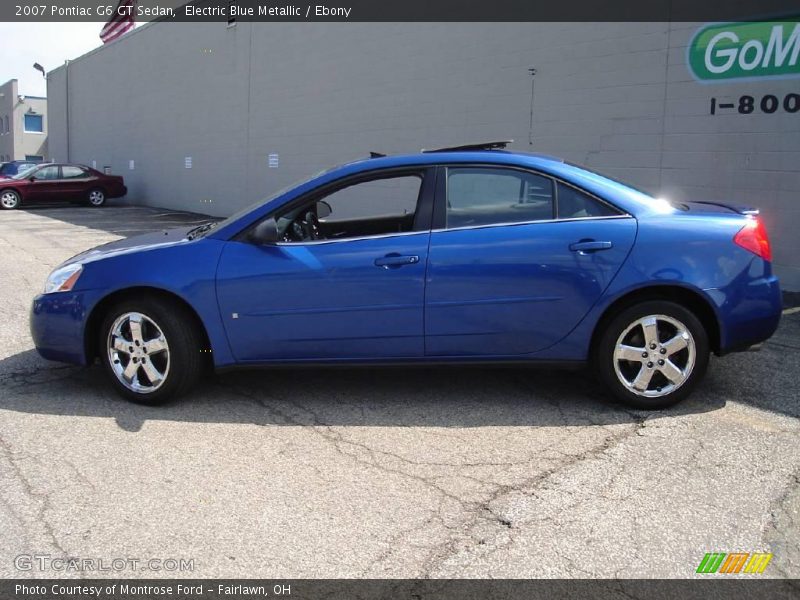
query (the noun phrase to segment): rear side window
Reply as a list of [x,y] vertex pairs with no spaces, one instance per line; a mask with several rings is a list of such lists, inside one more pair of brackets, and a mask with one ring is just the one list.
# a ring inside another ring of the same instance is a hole
[[87,175],[86,171],[80,167],[72,166],[62,166],[62,177],[66,179],[75,178],[79,178],[86,177]]
[[526,172],[509,169],[487,168],[447,168],[447,194],[446,227],[450,229],[460,227],[547,220],[552,219],[554,215],[553,204],[553,183],[550,178]]
[[562,219],[573,218],[585,218],[611,216],[620,214],[617,210],[594,198],[583,192],[562,183],[558,183],[558,217]]

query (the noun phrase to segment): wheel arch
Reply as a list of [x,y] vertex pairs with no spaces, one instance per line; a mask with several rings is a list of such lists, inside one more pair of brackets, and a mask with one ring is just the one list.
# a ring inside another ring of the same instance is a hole
[[86,321],[86,325],[84,329],[84,348],[87,364],[91,364],[99,354],[97,343],[98,332],[106,313],[114,304],[131,298],[155,297],[174,303],[182,308],[194,320],[200,331],[205,347],[210,349],[211,345],[209,336],[206,328],[198,313],[192,305],[178,294],[161,288],[148,286],[135,286],[116,290],[103,297],[92,309]]
[[101,191],[105,195],[107,195],[107,188],[105,185],[101,184],[95,184],[85,188],[87,194],[91,192],[92,191],[97,190]]
[[17,194],[20,199],[21,202],[23,198],[23,194],[17,188],[9,186],[10,187],[6,187],[0,188],[0,194],[1,194],[7,191],[11,191]]
[[721,327],[717,314],[709,300],[699,291],[681,285],[671,284],[656,284],[630,290],[616,299],[605,309],[595,325],[592,335],[589,355],[593,355],[597,344],[606,326],[621,311],[631,306],[642,302],[656,300],[671,301],[681,305],[694,313],[706,329],[711,350],[716,353],[720,352],[721,344]]

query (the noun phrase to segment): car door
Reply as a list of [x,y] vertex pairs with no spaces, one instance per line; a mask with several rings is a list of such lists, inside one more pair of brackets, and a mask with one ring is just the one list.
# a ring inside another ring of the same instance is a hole
[[41,202],[47,202],[53,199],[60,183],[60,167],[57,165],[46,165],[31,173],[29,177],[33,179],[26,188],[26,200]]
[[61,178],[59,182],[59,186],[54,190],[53,199],[73,200],[86,198],[89,186],[93,178],[86,168],[76,165],[61,165]]
[[[239,361],[364,360],[422,357],[424,353],[424,280],[429,240],[433,197],[432,179],[426,170],[372,174],[368,179],[334,185],[335,189],[298,199],[270,216],[276,219],[281,242],[261,246],[247,241],[245,235],[227,243],[221,255],[217,276],[218,303],[234,355]],[[309,207],[327,206],[331,214],[318,220],[319,239],[306,239],[303,215]]]
[[531,353],[547,348],[566,336],[597,301],[629,253],[636,234],[636,220],[596,198],[548,176],[519,169],[453,166],[441,168],[428,261],[425,308],[426,354],[430,356],[487,356],[510,357]]

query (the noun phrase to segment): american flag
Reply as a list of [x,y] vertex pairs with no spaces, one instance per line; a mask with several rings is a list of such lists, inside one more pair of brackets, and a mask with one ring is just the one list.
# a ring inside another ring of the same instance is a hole
[[136,8],[136,0],[120,0],[120,1],[111,19],[105,24],[100,33],[100,38],[104,44],[115,40],[134,27]]

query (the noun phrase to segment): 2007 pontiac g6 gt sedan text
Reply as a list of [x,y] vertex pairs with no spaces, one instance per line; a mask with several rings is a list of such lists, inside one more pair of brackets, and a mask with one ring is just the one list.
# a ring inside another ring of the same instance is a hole
[[711,352],[721,355],[760,343],[775,332],[781,315],[781,298],[766,232],[756,210],[708,202],[670,203],[583,168],[551,157],[506,151],[499,142],[389,157],[379,155],[332,169],[222,221],[188,229],[162,231],[107,244],[75,256],[53,271],[32,307],[31,328],[37,350],[45,358],[88,366],[98,358],[118,391],[130,400],[153,405],[188,391],[206,369],[236,366],[431,363],[516,363],[524,365],[592,365],[604,386],[623,402],[641,408],[663,408],[687,396],[704,375]]

